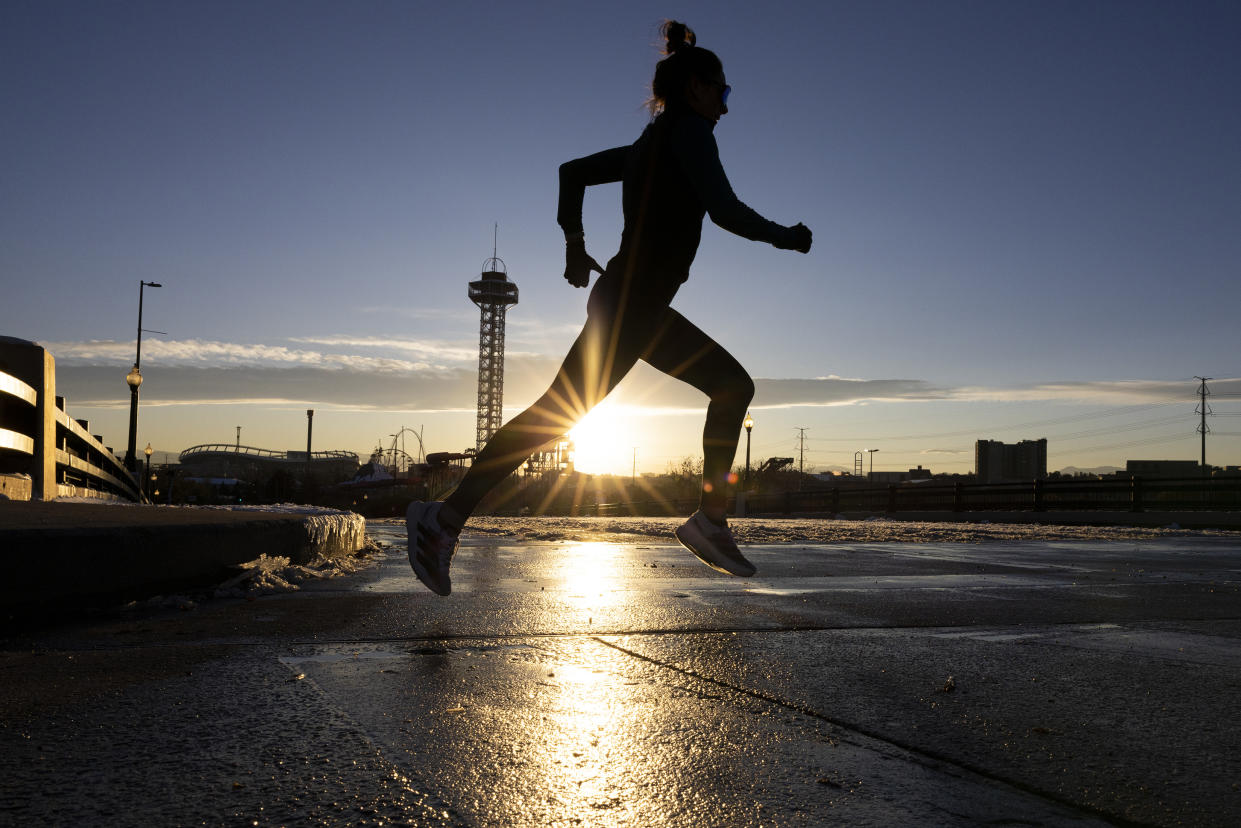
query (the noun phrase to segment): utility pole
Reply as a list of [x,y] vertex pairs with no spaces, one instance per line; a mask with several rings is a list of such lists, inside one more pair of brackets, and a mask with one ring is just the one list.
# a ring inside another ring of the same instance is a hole
[[1208,468],[1206,462],[1206,435],[1210,432],[1205,418],[1212,413],[1206,398],[1211,394],[1206,384],[1211,378],[1196,376],[1194,378],[1200,380],[1200,387],[1198,391],[1200,398],[1200,402],[1194,413],[1200,414],[1200,423],[1196,431],[1201,435],[1201,464],[1203,477],[1208,477]]
[[305,479],[305,487],[307,492],[309,492],[311,477],[312,436],[312,430],[314,411],[313,409],[307,409],[307,445],[306,456]]
[[799,474],[804,474],[804,433],[809,428],[801,427],[795,427],[795,429],[799,431]]

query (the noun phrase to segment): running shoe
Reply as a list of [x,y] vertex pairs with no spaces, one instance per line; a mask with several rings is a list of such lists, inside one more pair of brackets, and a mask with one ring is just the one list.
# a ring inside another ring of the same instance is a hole
[[712,523],[700,509],[694,513],[675,533],[678,540],[706,565],[720,572],[745,577],[753,576],[757,569],[740,552],[728,527]]
[[409,562],[418,579],[434,592],[446,597],[451,591],[449,567],[457,546],[457,537],[440,526],[438,515],[443,503],[414,501],[409,505],[406,516],[408,555]]

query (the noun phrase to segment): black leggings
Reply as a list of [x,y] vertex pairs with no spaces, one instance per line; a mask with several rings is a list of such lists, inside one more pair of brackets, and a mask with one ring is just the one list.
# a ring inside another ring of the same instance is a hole
[[726,502],[726,487],[743,420],[754,392],[753,382],[743,367],[727,351],[678,312],[663,304],[657,306],[620,304],[620,309],[607,308],[607,290],[592,293],[587,322],[566,356],[553,383],[537,401],[498,430],[479,453],[463,480],[445,502],[464,522],[486,494],[520,466],[535,450],[563,435],[610,392],[640,359],[672,377],[685,381],[709,397],[703,441],[702,509],[723,509]]

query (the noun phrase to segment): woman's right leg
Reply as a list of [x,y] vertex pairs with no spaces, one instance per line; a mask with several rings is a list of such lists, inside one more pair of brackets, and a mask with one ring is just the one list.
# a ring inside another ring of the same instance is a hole
[[444,503],[440,520],[450,529],[459,531],[485,495],[514,471],[537,449],[564,434],[611,391],[637,361],[639,349],[631,344],[633,337],[620,338],[618,326],[612,319],[601,314],[589,316],[583,329],[570,349],[550,387],[535,403],[501,427],[478,454],[462,481]]

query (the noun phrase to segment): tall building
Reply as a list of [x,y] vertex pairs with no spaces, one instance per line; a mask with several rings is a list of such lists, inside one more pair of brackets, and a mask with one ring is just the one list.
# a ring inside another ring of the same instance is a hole
[[504,263],[493,252],[493,256],[485,262],[480,279],[469,283],[469,297],[480,309],[477,415],[476,424],[476,450],[480,450],[502,424],[505,323],[506,307],[518,303],[518,287],[508,280]]
[[989,483],[1027,481],[1047,477],[1047,440],[1043,438],[1038,440],[1023,440],[1013,445],[991,440],[977,440],[975,449],[976,459],[975,472],[978,482]]

